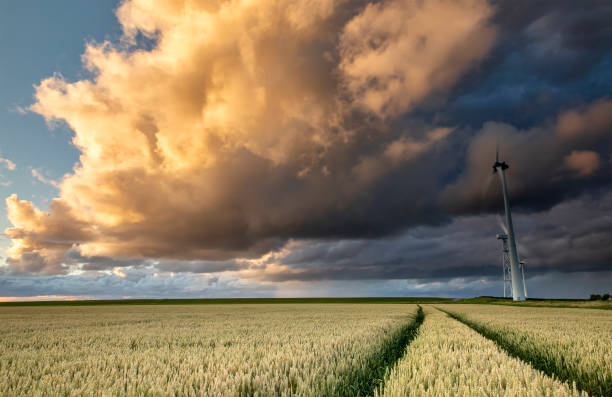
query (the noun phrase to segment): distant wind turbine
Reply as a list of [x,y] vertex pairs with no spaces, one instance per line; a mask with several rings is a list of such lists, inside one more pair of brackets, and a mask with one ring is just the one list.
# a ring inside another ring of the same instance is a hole
[[[522,301],[526,299],[526,287],[524,281],[524,272],[522,263],[519,261],[510,207],[505,172],[509,167],[506,162],[499,162],[499,144],[496,150],[496,160],[493,166],[493,173],[497,173],[500,177],[503,193],[505,212],[505,228],[503,228],[506,234],[496,236],[504,242],[504,254],[507,254],[509,265],[512,295],[514,301]],[[504,279],[506,282],[506,271],[504,268]]]

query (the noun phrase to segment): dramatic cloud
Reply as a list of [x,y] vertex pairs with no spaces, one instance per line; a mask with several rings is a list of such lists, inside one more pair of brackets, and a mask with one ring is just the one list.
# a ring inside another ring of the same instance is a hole
[[509,123],[523,129],[541,123],[559,110],[595,100],[612,92],[611,52],[612,32],[609,21],[612,17],[612,3],[596,0],[580,2],[565,0],[535,2],[523,0],[511,1],[495,0],[496,12],[491,21],[498,31],[496,44],[483,63],[453,89],[454,99],[443,109],[436,108],[434,112],[443,112],[438,117],[449,117],[478,129],[485,120]]
[[481,0],[456,2],[434,1],[391,1],[368,5],[363,12],[354,18],[345,26],[341,39],[340,50],[342,57],[340,68],[345,77],[347,88],[357,104],[382,117],[402,114],[419,102],[429,93],[450,88],[465,71],[486,54],[494,40],[495,32],[487,23],[493,9]]
[[[6,231],[13,240],[9,262],[18,269],[39,272],[63,271],[59,252],[74,248],[84,256],[101,256],[213,260],[263,255],[291,238],[384,234],[414,223],[437,222],[444,217],[429,209],[432,203],[413,193],[435,194],[435,178],[418,182],[416,175],[430,172],[422,155],[438,146],[452,129],[418,122],[411,126],[394,124],[385,117],[402,113],[431,93],[446,91],[471,66],[480,61],[493,41],[493,30],[486,25],[493,8],[484,1],[443,2],[388,1],[376,5],[323,1],[301,6],[290,1],[220,2],[125,1],[117,11],[124,33],[121,43],[89,44],[82,59],[95,78],[70,83],[58,75],[40,82],[32,109],[51,121],[64,120],[75,133],[73,142],[81,152],[80,163],[60,184],[60,193],[46,214],[14,196],[8,198],[9,216],[15,227]],[[399,194],[389,195],[393,174],[414,180],[409,190]],[[139,33],[156,41],[151,49],[132,49]],[[441,17],[446,21],[442,30],[435,28]],[[444,66],[451,61],[455,66],[452,70]],[[371,98],[381,98],[377,105]]]
[[[441,227],[419,226],[397,237],[373,240],[359,239],[332,241],[309,241],[291,242],[275,255],[265,258],[262,262],[271,266],[265,267],[258,273],[252,268],[251,273],[271,281],[373,280],[408,279],[425,281],[446,280],[463,277],[497,277],[501,270],[501,244],[496,238],[496,234],[502,232],[499,215],[473,216],[456,217],[453,222]],[[612,241],[612,192],[601,197],[588,195],[559,204],[546,211],[536,214],[515,216],[515,227],[518,237],[518,245],[520,258],[527,261],[527,274],[529,278],[550,272],[569,273],[580,271],[599,272],[609,270],[612,248],[607,242]]]
[[509,124],[487,122],[472,140],[468,149],[466,167],[461,176],[452,185],[448,186],[442,196],[442,202],[454,212],[468,213],[499,208],[499,185],[492,174],[492,166],[496,144],[500,144],[501,159],[509,161],[509,183],[513,204],[532,210],[543,209],[560,202],[566,198],[576,196],[585,190],[601,187],[609,190],[612,177],[610,150],[612,146],[612,100],[603,100],[563,112],[555,119],[542,126],[520,131]]
[[[508,178],[522,252],[529,260],[529,278],[549,272],[605,271],[612,254],[605,243],[612,224],[609,216],[612,173],[612,100],[598,87],[611,87],[612,33],[600,15],[608,15],[608,6],[586,12],[565,1],[558,5],[471,0],[295,1],[213,1],[127,0],[116,10],[123,34],[118,42],[88,43],[82,59],[92,78],[71,82],[57,74],[38,83],[32,108],[52,125],[64,122],[74,133],[73,142],[80,152],[79,164],[57,184],[59,194],[45,210],[12,194],[7,200],[11,246],[8,251],[9,274],[38,273],[54,280],[76,280],[78,272],[104,274],[91,288],[111,281],[118,292],[129,289],[127,279],[140,277],[156,289],[158,274],[183,273],[204,280],[242,280],[265,284],[381,280],[411,280],[405,290],[435,293],[446,287],[466,291],[491,291],[487,280],[500,274],[495,236],[500,202],[499,182],[492,173],[496,145],[500,143],[501,159],[509,162]],[[65,290],[31,287],[36,295],[87,295],[86,291],[69,285]],[[33,177],[52,183],[33,168]],[[170,295],[183,287],[174,285],[164,292]]]

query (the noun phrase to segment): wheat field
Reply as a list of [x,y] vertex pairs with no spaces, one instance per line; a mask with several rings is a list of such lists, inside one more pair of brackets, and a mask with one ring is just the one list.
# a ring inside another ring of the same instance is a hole
[[[151,305],[60,306],[46,307],[0,307],[0,396],[410,396],[606,396],[608,391],[611,358],[612,310],[512,307],[496,305],[417,304],[310,304]],[[521,355],[514,347],[523,345],[529,355]]]
[[483,305],[440,305],[440,307],[458,316],[525,359],[537,360],[545,372],[554,373],[561,377],[576,382],[583,389],[597,395],[612,395],[612,316],[610,310],[592,310],[548,308],[518,307]]
[[411,324],[417,309],[415,305],[193,305],[189,306],[128,306],[29,308],[1,308],[0,313],[0,395],[78,396],[151,395],[167,396],[176,395],[194,396],[209,395],[288,395],[349,394],[361,386],[373,366],[380,366],[378,359],[382,348],[396,337],[398,332],[406,332],[406,325]]
[[545,375],[519,360],[509,357],[491,341],[483,337],[468,327],[452,319],[445,314],[433,308],[428,308],[428,314],[418,337],[410,347],[405,355],[393,369],[383,387],[377,391],[377,396],[384,397],[415,396],[471,396],[475,395],[490,396],[583,396],[587,395]]

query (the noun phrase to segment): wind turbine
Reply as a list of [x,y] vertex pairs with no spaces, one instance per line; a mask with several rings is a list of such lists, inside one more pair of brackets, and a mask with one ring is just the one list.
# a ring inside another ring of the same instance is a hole
[[526,298],[526,289],[524,281],[524,276],[521,278],[522,269],[522,265],[519,260],[518,255],[510,208],[505,172],[509,167],[506,162],[499,162],[499,145],[496,151],[496,160],[493,166],[493,173],[497,173],[500,177],[503,193],[507,234],[507,248],[504,240],[504,245],[507,250],[509,262],[511,281],[512,296],[514,301],[524,301]]

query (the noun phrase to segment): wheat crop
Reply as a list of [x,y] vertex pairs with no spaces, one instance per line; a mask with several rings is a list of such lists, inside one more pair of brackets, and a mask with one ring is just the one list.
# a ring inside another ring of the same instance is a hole
[[385,368],[385,356],[398,338],[405,334],[416,312],[416,305],[233,305],[60,307],[0,307],[0,396],[113,396],[117,395],[140,396],[219,396],[358,395],[370,378],[375,368]]
[[495,340],[512,354],[532,363],[535,367],[569,382],[575,381],[579,388],[588,391],[590,395],[612,396],[612,312],[605,310],[571,309],[496,306],[490,305],[441,305],[440,307],[456,315],[482,333]]
[[377,390],[376,395],[382,397],[415,396],[553,396],[585,396],[588,395],[547,376],[519,360],[508,356],[491,341],[483,337],[465,325],[430,307],[416,339],[406,348],[406,353],[390,371],[384,385]]

